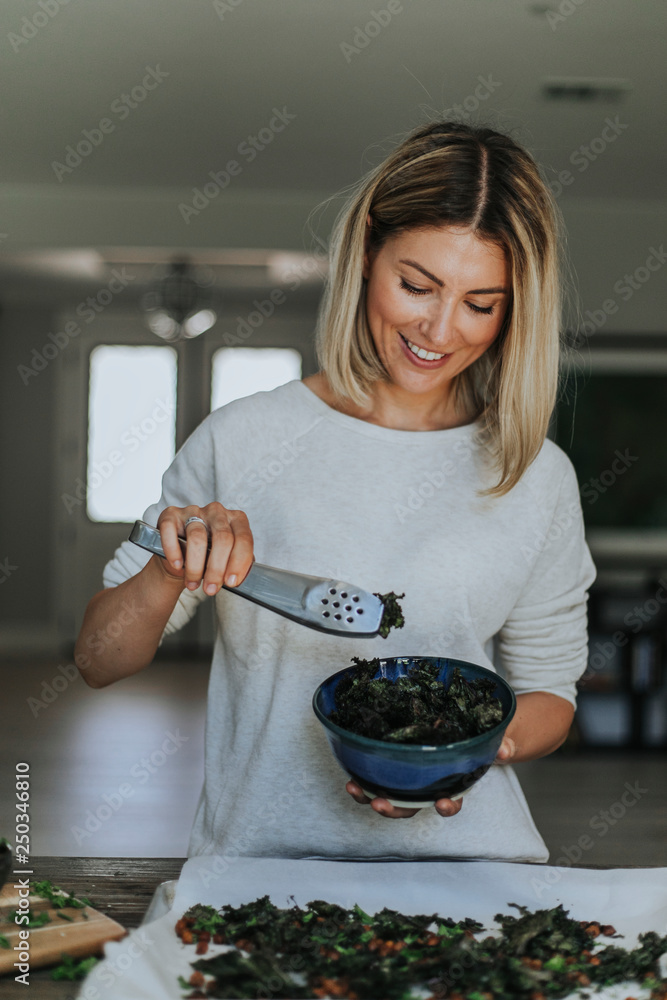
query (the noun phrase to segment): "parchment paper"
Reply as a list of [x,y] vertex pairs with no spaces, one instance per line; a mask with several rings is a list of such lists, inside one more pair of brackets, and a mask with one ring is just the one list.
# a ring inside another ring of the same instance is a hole
[[[371,914],[385,906],[410,914],[436,913],[458,919],[468,916],[480,920],[489,931],[495,930],[494,916],[498,913],[519,915],[508,903],[524,904],[531,910],[550,908],[562,903],[573,919],[593,919],[612,924],[625,937],[612,943],[633,949],[639,933],[651,930],[667,935],[667,868],[598,870],[493,862],[421,861],[345,861],[204,856],[189,859],[182,870],[172,912],[118,942],[110,942],[105,949],[105,958],[84,981],[78,996],[89,1000],[164,1000],[184,997],[176,977],[188,979],[192,971],[189,961],[195,961],[194,946],[184,946],[173,931],[176,920],[194,903],[240,905],[267,894],[278,907],[304,906],[313,899],[323,899],[350,908],[356,903]],[[640,1000],[650,994],[635,984],[622,985],[593,994],[598,998],[621,1000],[630,995]],[[208,957],[226,949],[225,945],[210,948]]]

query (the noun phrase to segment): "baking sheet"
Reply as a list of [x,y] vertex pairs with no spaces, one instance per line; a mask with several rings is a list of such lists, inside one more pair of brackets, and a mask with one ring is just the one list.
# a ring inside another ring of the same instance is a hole
[[[496,912],[516,914],[507,904],[520,903],[532,910],[550,908],[562,903],[573,919],[597,919],[614,925],[624,938],[613,943],[633,949],[639,933],[650,930],[667,935],[667,868],[596,870],[498,862],[416,861],[337,861],[204,856],[189,859],[181,872],[172,911],[149,925],[141,927],[122,942],[110,942],[105,948],[105,958],[82,984],[78,997],[90,1000],[165,1000],[184,996],[176,977],[188,978],[192,971],[188,959],[195,961],[194,946],[184,946],[173,931],[175,922],[189,906],[197,902],[219,907],[225,903],[239,905],[267,894],[278,907],[302,906],[314,899],[323,899],[349,908],[357,903],[370,914],[386,906],[410,914],[435,912],[458,920],[469,915],[493,931]],[[630,994],[640,1000],[650,993],[636,985],[621,984],[592,994],[606,1000],[622,1000]],[[226,950],[226,946],[212,946],[208,956]]]

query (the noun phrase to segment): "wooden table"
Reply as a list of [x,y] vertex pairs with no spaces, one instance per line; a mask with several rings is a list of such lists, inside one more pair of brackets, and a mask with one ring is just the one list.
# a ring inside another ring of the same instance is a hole
[[[96,858],[32,857],[31,864],[34,873],[31,877],[33,881],[48,879],[54,884],[74,894],[87,896],[95,908],[113,918],[129,930],[139,926],[157,886],[164,881],[178,878],[186,858]],[[30,972],[29,1000],[74,1000],[79,989],[79,983],[51,980],[51,969],[35,969]],[[23,996],[18,991],[23,987],[4,977],[0,982],[0,997]],[[597,865],[572,865],[578,867],[606,869],[611,866]]]
[[[46,879],[73,894],[87,896],[95,908],[113,918],[129,930],[139,926],[157,886],[164,881],[178,878],[186,858],[96,858],[32,857],[31,864],[33,881]],[[32,1000],[73,1000],[79,989],[80,983],[51,980],[51,968],[31,969],[29,987],[25,994]],[[0,997],[22,996],[22,985],[15,983],[9,976],[0,980]]]

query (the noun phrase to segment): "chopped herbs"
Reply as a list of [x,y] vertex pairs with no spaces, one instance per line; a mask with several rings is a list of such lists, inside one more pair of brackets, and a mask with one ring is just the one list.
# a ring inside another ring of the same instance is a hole
[[[35,914],[31,909],[20,911],[21,915],[27,914],[28,918],[28,922],[21,921],[22,926],[29,929],[43,926],[48,923],[51,923],[51,918],[46,910]],[[16,922],[16,918],[19,914],[19,910],[15,910],[8,914],[8,922]]]
[[5,949],[9,949],[11,946],[9,941],[4,935],[0,935],[0,947]]
[[397,600],[405,598],[405,593],[398,595],[391,591],[390,593],[383,595],[377,593],[373,594],[380,599],[384,606],[384,612],[378,632],[383,638],[387,637],[391,628],[403,628],[405,621],[402,610]]
[[34,882],[31,887],[32,893],[50,901],[53,907],[57,909],[65,907],[80,908],[92,905],[87,898],[82,896],[77,898],[72,894],[68,894],[47,880]]
[[[74,922],[73,916],[62,911],[66,908],[70,908],[83,910],[81,916],[85,919],[89,919],[84,907],[92,905],[86,897],[76,897],[65,892],[48,881],[35,881],[30,888],[31,894],[38,896],[49,901],[51,908],[56,910],[56,917],[69,922]],[[28,929],[37,928],[53,922],[47,910],[37,912],[32,909],[21,911],[21,914],[27,914],[28,922],[21,921],[22,925]],[[6,918],[13,923],[20,911],[14,910]]]
[[54,980],[79,980],[83,979],[97,963],[98,959],[92,956],[77,961],[66,955],[62,955],[63,963],[52,970],[51,977]]
[[398,743],[440,745],[458,741],[479,735],[502,721],[503,711],[500,700],[494,696],[495,684],[489,677],[466,681],[458,667],[454,667],[448,686],[438,680],[439,666],[426,660],[417,660],[404,676],[394,681],[384,677],[373,678],[380,665],[379,657],[368,661],[353,657],[357,670],[340,679],[335,692],[335,709],[330,716],[331,721],[349,731],[369,738]]
[[[570,919],[562,906],[534,912],[512,903],[521,916],[496,915],[503,933],[497,937],[478,938],[483,926],[469,917],[458,922],[435,914],[408,916],[387,908],[371,917],[357,906],[350,910],[316,899],[304,908],[278,909],[267,896],[237,907],[192,907],[178,922],[175,929],[185,944],[195,944],[198,955],[207,951],[210,943],[228,945],[226,952],[190,963],[195,970],[188,981],[179,976],[180,985],[193,998],[255,998],[261,996],[299,1000],[340,997],[355,1000],[381,997],[385,1000],[443,1000],[556,1000],[582,987],[638,980],[651,991],[652,1000],[667,999],[667,980],[660,978],[659,957],[667,952],[667,938],[651,932],[640,935],[638,947],[630,951],[595,941],[599,935],[616,936],[614,927]],[[209,930],[193,930],[200,921],[209,922],[217,917],[213,936]]]

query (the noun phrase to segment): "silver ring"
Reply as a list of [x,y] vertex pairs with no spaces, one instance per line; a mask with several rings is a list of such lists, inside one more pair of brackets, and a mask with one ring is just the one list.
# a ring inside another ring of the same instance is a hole
[[204,525],[208,534],[208,527],[204,519],[200,517],[196,516],[191,516],[185,521],[184,526],[185,530],[189,524],[194,522],[198,522]]

